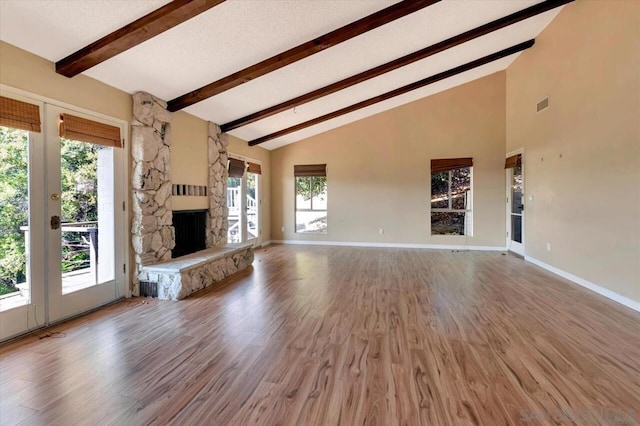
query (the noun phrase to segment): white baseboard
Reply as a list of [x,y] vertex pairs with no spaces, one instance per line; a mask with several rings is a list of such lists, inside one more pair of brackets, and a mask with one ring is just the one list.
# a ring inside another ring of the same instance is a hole
[[270,240],[263,242],[258,246],[261,247],[265,247],[271,244],[273,242]]
[[502,246],[476,246],[454,245],[420,244],[389,243],[371,242],[348,242],[326,241],[292,240],[271,240],[272,243],[282,244],[301,245],[337,246],[362,247],[389,248],[416,248],[427,249],[450,250],[462,250],[485,251],[506,251],[506,247]]
[[636,311],[640,312],[640,302],[634,300],[621,295],[598,285],[579,277],[543,262],[529,256],[525,256],[525,260],[566,279],[612,300]]

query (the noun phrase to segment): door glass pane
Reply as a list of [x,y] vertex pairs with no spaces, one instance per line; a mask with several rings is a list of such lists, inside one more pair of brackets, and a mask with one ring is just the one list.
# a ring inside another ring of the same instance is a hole
[[516,213],[518,214],[522,213],[523,206],[522,193],[523,188],[522,183],[522,167],[519,165],[512,169],[513,170],[512,175],[511,191],[512,197],[512,213]]
[[246,177],[247,181],[247,207],[246,205],[247,213],[247,240],[256,239],[259,235],[259,228],[258,205],[259,201],[258,196],[258,175],[253,173],[247,173]]
[[227,195],[228,217],[228,224],[227,241],[230,243],[239,243],[242,241],[241,222],[241,190],[242,178],[230,177],[227,180]]
[[22,130],[0,127],[0,310],[4,310],[30,302],[30,284],[28,263],[29,259],[28,241],[29,235],[29,224],[28,157],[28,132]]
[[94,144],[63,139],[61,141],[61,222],[62,256],[61,260],[62,276],[62,293],[66,294],[98,284],[113,280],[115,275],[114,264],[115,249],[114,244],[114,148]]
[[512,241],[519,242],[517,243],[522,243],[522,215],[517,215],[511,214],[511,224],[512,228],[511,231]]
[[511,190],[511,234],[511,240],[515,242],[522,243],[522,226],[523,196],[523,185],[522,166],[518,165],[512,169]]

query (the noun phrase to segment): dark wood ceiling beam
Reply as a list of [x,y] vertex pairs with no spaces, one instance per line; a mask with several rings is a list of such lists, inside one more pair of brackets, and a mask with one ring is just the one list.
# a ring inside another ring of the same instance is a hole
[[168,102],[168,110],[174,112],[182,109],[216,95],[300,60],[381,26],[429,6],[442,0],[404,0],[310,41],[304,43],[223,78]]
[[412,91],[478,67],[519,52],[532,47],[535,42],[535,38],[527,41],[454,68],[434,75],[410,84],[341,109],[273,133],[247,142],[251,147],[265,142],[300,130],[349,113],[375,104]]
[[55,63],[56,72],[68,77],[72,77],[133,47],[198,15],[225,1],[223,0],[175,0],[162,7],[136,20],[79,50]]
[[548,0],[491,22],[397,59],[355,75],[292,99],[221,125],[221,129],[224,133],[312,101],[381,75],[456,46],[471,40],[548,11],[574,1],[575,0]]

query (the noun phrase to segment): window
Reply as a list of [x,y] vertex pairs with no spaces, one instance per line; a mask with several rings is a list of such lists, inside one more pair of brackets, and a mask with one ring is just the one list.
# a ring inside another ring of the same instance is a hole
[[472,235],[472,158],[467,158],[431,160],[431,235]]
[[325,164],[320,165],[298,165],[294,166],[295,187],[296,233],[327,233],[327,191],[326,168]]

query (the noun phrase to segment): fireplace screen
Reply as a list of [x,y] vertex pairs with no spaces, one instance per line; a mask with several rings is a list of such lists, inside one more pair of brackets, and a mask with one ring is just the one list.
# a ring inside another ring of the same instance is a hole
[[174,258],[199,251],[206,248],[206,218],[207,210],[192,210],[188,211],[173,211],[173,225],[175,229],[175,247],[172,252],[172,257]]

